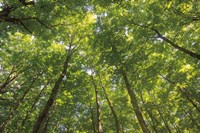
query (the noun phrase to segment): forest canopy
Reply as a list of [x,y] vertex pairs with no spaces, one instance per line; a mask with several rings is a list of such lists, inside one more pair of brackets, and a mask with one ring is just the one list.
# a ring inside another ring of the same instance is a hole
[[200,1],[198,0],[124,0],[76,0],[72,1],[68,0],[0,0],[0,36],[0,133],[97,133],[168,133],[200,133],[200,128],[200,7]]

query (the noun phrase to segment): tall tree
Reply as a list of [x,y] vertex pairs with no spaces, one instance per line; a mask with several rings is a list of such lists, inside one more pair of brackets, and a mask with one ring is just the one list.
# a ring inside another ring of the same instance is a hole
[[[60,0],[58,1],[48,0],[44,1],[28,0],[4,0],[0,2],[0,47],[0,122],[1,132],[20,132],[24,133],[31,132],[134,132],[199,132],[200,124],[200,112],[199,108],[200,98],[200,85],[199,81],[200,75],[199,63],[200,55],[199,39],[200,27],[199,18],[200,1],[196,0],[184,1],[164,1],[160,0],[138,1],[115,1],[111,0],[103,1],[93,0],[81,1],[83,0],[69,1]],[[91,73],[94,68],[95,72]]]

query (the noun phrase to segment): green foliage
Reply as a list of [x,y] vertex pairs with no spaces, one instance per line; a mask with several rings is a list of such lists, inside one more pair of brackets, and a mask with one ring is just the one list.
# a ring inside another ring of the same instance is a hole
[[[100,0],[84,1],[80,0],[76,1],[63,0],[57,1],[50,0],[44,1],[36,1],[32,4],[25,5],[21,2],[10,0],[8,1],[0,1],[0,116],[0,132],[18,132],[23,133],[32,132],[36,120],[43,109],[46,105],[56,81],[62,72],[66,55],[71,54],[71,58],[67,69],[67,73],[64,77],[53,105],[44,121],[41,125],[40,132],[47,132],[51,133],[64,132],[74,132],[81,133],[97,131],[97,119],[96,100],[95,90],[91,78],[91,74],[97,87],[100,109],[100,116],[102,127],[104,132],[116,132],[116,120],[110,107],[102,87],[103,85],[108,95],[107,95],[119,121],[120,132],[143,132],[134,110],[132,106],[131,99],[122,75],[122,68],[126,73],[130,86],[136,97],[138,107],[150,132],[191,132],[198,133],[200,129],[200,112],[199,108],[200,98],[200,85],[199,81],[200,77],[199,60],[190,56],[178,49],[162,38],[152,29],[158,30],[161,35],[181,47],[195,53],[200,54],[199,40],[200,28],[199,30],[200,22],[199,12],[200,2],[196,0],[190,1],[161,1],[163,0],[136,1],[132,0],[128,1]],[[7,17],[3,12],[8,7],[12,7]],[[12,18],[19,19],[14,22]]]

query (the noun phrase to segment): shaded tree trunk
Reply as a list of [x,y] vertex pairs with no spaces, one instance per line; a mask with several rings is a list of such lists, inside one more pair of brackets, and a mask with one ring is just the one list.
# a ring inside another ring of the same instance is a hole
[[114,118],[116,127],[116,133],[120,133],[120,127],[118,118],[114,109],[111,103],[107,93],[101,79],[99,75],[99,77],[101,85],[102,88],[106,98],[108,104]]
[[195,126],[196,124],[196,126],[200,131],[200,126],[198,122],[196,122],[196,121],[190,113],[191,112],[186,112],[185,109],[180,106],[181,110],[184,112],[185,116],[189,117],[189,118],[192,122]]
[[127,90],[130,97],[133,108],[137,118],[141,127],[143,132],[146,133],[150,133],[150,132],[145,122],[141,111],[139,107],[138,102],[136,98],[136,97],[135,93],[131,90],[130,82],[129,84],[128,78],[124,70],[122,69],[121,68],[121,73],[123,77],[126,87]]
[[[170,112],[168,108],[166,109],[165,110],[167,113],[168,119],[172,125],[173,125],[176,130],[176,133],[181,133],[180,129],[179,128],[175,122],[176,121],[173,121],[170,115]],[[168,111],[166,111],[166,110],[167,110]]]
[[197,104],[196,106],[196,103],[190,98],[186,92],[184,92],[182,88],[178,87],[180,92],[184,95],[182,96],[186,96],[185,97],[196,109],[200,114],[200,108],[199,108]]
[[100,103],[99,98],[98,89],[94,81],[94,79],[92,75],[91,76],[92,84],[93,84],[95,91],[96,104],[97,118],[97,127],[98,133],[103,133],[103,130],[101,122],[101,118]]
[[95,123],[94,120],[94,116],[91,104],[91,103],[90,101],[90,105],[89,105],[91,117],[92,123],[93,133],[96,133]]
[[[185,91],[183,91],[188,89],[186,88],[181,88],[180,86],[176,86],[178,87],[178,91],[181,92],[181,93],[186,99],[187,100],[195,107],[193,108],[197,108],[196,109],[200,114],[200,109],[196,103],[192,100],[194,98],[190,95],[187,95],[189,94]],[[167,78],[162,76],[162,78],[163,78],[167,81],[175,86],[177,84],[175,82]],[[198,99],[197,101],[199,101]]]
[[156,119],[153,115],[151,111],[146,107],[144,100],[142,96],[142,93],[140,93],[140,97],[143,105],[144,105],[144,107],[152,122],[151,127],[152,125],[152,127],[156,133],[160,133],[159,132],[157,128],[156,124],[158,124],[157,120]]
[[66,57],[66,59],[63,66],[63,70],[56,82],[52,90],[49,98],[46,105],[43,110],[42,113],[41,111],[34,125],[33,131],[31,132],[35,133],[38,133],[40,129],[40,128],[44,122],[47,117],[49,113],[50,109],[54,103],[56,97],[59,90],[61,84],[63,80],[67,73],[68,66],[70,58],[70,52],[69,52]]
[[[123,65],[122,68],[120,70],[121,73],[126,86],[126,88],[128,92],[129,96],[131,100],[132,105],[137,118],[141,127],[143,132],[146,133],[150,133],[150,132],[145,122],[142,114],[139,107],[138,102],[136,98],[136,97],[135,93],[131,90],[131,86],[128,79],[127,75],[123,68]],[[119,53],[115,45],[111,44],[112,48],[112,51],[114,55],[118,58],[120,64],[123,64],[120,57]]]
[[166,120],[163,116],[161,110],[160,112],[159,106],[158,108],[156,104],[156,106],[157,110],[161,118],[165,125],[165,126],[167,129],[169,133],[173,133],[172,132]]
[[40,97],[47,86],[49,84],[50,80],[49,80],[42,89],[36,98],[29,111],[27,112],[25,117],[22,121],[21,127],[23,127],[26,122],[26,121],[29,117],[33,110]]
[[0,126],[0,132],[3,132],[7,125],[13,117],[13,116],[16,111],[20,106],[24,100],[25,96],[28,94],[31,89],[32,86],[35,82],[39,76],[37,74],[37,77],[33,79],[33,81],[31,83],[28,87],[28,88],[24,93],[21,98],[17,100],[16,104],[14,106],[10,111],[10,112],[6,118]]
[[187,97],[189,97],[197,102],[198,102],[199,105],[200,103],[200,97],[197,93],[197,95],[192,93],[192,92],[187,89],[183,89],[181,90],[189,96]]

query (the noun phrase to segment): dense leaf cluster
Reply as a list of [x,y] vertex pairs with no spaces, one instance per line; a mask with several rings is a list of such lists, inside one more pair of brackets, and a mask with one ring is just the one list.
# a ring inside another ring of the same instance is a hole
[[27,133],[31,132],[36,133],[72,133],[97,132],[138,133],[142,132],[147,133],[153,132],[158,133],[167,132],[171,133],[175,132],[180,133],[196,133],[200,132],[200,45],[199,47],[200,39],[200,2],[196,0],[185,1],[141,0],[143,1],[129,0],[122,1],[106,0],[89,0],[85,1],[79,0],[74,1],[64,0],[52,1],[54,0],[21,0],[17,1],[13,0],[4,0],[0,2],[0,57],[0,132],[11,133],[17,132],[22,133]]

